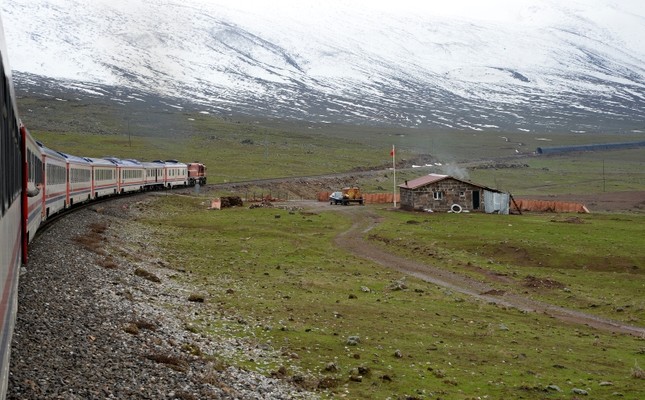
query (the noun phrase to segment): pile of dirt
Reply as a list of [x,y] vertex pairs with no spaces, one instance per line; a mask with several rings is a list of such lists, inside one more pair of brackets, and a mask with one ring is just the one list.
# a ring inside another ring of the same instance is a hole
[[529,275],[529,276],[525,277],[523,281],[523,286],[531,288],[538,288],[561,289],[566,286],[560,282],[550,279],[546,278],[542,279]]
[[238,206],[243,206],[243,202],[240,196],[226,196],[225,197],[221,197],[221,208],[226,208]]
[[568,223],[577,224],[584,224],[585,222],[580,218],[576,216],[574,217],[568,217],[563,219],[559,219],[555,218],[550,221],[552,222]]

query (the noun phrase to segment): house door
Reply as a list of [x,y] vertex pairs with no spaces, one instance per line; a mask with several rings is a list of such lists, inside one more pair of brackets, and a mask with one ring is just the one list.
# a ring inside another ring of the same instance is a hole
[[473,210],[475,210],[479,209],[480,205],[480,191],[474,191],[472,192],[473,206]]

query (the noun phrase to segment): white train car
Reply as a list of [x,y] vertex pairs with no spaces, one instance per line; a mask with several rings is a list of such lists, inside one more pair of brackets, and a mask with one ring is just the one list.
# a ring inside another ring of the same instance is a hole
[[23,151],[24,144],[19,123],[11,76],[11,69],[8,60],[3,28],[0,20],[0,108],[2,112],[0,116],[0,398],[5,398],[7,389],[11,343],[17,309],[17,293],[19,270],[26,248],[22,208],[26,201],[24,193],[26,161]]
[[67,207],[71,207],[75,204],[83,203],[92,199],[92,167],[90,162],[83,158],[60,152],[58,153],[66,159],[67,176],[66,201]]
[[142,165],[139,161],[131,159],[122,160],[114,157],[106,158],[106,159],[115,164],[117,169],[117,192],[121,193],[144,190],[143,189],[145,183],[144,176],[144,169]]
[[67,208],[67,164],[66,160],[62,155],[55,151],[46,147],[42,143],[37,142],[40,148],[43,159],[44,169],[43,206],[43,220],[59,211]]
[[27,170],[26,175],[27,179],[26,208],[26,225],[25,229],[27,241],[31,241],[35,235],[43,219],[44,191],[44,178],[43,157],[40,146],[37,143],[28,133],[23,126],[23,131],[24,143],[23,152],[26,156]]
[[147,190],[163,189],[165,185],[164,177],[165,171],[165,163],[161,161],[155,161],[151,162],[143,162],[142,165],[145,171],[144,178],[145,182],[144,185]]
[[99,158],[91,158],[87,157],[84,159],[90,163],[92,170],[92,188],[91,186],[92,199],[118,194],[117,166],[108,160]]
[[165,163],[166,170],[165,183],[165,187],[170,188],[177,186],[187,186],[188,182],[188,171],[187,164],[179,162],[176,160],[166,160]]

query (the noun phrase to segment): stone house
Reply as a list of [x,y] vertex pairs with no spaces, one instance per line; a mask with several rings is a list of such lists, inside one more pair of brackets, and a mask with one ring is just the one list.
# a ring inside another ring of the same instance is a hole
[[467,211],[508,214],[509,204],[509,195],[487,187],[446,175],[430,174],[408,181],[399,185],[400,199],[400,208],[409,211],[458,212]]

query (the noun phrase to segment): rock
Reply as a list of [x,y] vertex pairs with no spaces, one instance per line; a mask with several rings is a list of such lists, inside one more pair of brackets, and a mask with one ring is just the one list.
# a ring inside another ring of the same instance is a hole
[[588,392],[586,390],[577,388],[573,388],[572,391],[572,393],[579,395],[588,395]]
[[188,301],[191,302],[203,303],[205,300],[205,296],[198,294],[192,294],[188,297]]
[[404,290],[408,288],[405,282],[405,277],[393,282],[389,285],[388,289],[393,291]]
[[546,390],[561,392],[563,392],[562,391],[559,386],[551,384],[546,387]]
[[339,370],[337,364],[333,362],[331,362],[326,365],[324,370],[327,372],[336,372]]
[[135,275],[156,283],[160,283],[161,281],[159,277],[158,277],[154,274],[142,268],[137,268],[134,272]]
[[350,346],[355,346],[359,344],[360,342],[360,337],[358,336],[351,336],[347,338],[346,344]]

